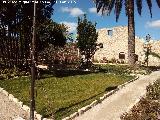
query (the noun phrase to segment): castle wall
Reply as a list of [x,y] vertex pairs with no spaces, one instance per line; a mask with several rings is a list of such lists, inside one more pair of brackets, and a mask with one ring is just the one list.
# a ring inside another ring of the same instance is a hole
[[[94,60],[101,62],[104,58],[110,61],[113,59],[115,59],[118,61],[120,61],[119,57],[119,53],[122,52],[125,54],[125,58],[124,60],[127,64],[128,58],[128,27],[126,26],[118,26],[120,27],[106,28],[105,28],[98,30],[98,38],[97,42],[103,44],[103,48],[101,48],[98,50],[96,52],[94,56]],[[135,52],[138,56],[138,61],[144,62],[145,56],[145,54],[143,46],[145,42],[145,40],[136,36],[135,39]],[[152,48],[151,48],[153,52],[160,53],[160,41],[151,41]],[[149,57],[149,64],[152,65],[160,65],[160,60],[154,57],[150,56]],[[109,34],[107,33],[110,32]],[[108,31],[109,30],[111,31]]]

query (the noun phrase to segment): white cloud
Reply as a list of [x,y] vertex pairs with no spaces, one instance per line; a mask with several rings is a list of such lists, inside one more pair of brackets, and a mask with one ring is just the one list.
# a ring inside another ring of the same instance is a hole
[[[90,13],[94,13],[98,15],[98,16],[102,16],[102,9],[100,9],[100,10],[97,14],[97,8],[95,7],[91,7],[93,8],[89,8],[88,10]],[[105,16],[105,11],[104,14]]]
[[153,28],[160,28],[160,20],[156,20],[154,21],[149,22],[151,21],[149,21],[146,23],[146,27]]
[[64,12],[69,12],[71,10],[67,7],[61,7],[61,11]]
[[91,13],[97,13],[97,8],[93,7],[91,8],[90,8],[87,10]]
[[68,30],[70,32],[75,32],[77,27],[77,23],[71,22],[63,21],[60,23],[62,23],[69,27]]
[[68,12],[71,16],[76,17],[80,15],[86,14],[79,8],[75,7],[74,8],[62,7],[61,10],[63,12]]

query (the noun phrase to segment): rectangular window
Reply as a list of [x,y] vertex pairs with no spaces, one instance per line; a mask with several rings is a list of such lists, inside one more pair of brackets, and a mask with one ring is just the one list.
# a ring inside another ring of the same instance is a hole
[[119,59],[125,59],[125,53],[124,52],[120,52],[119,55]]
[[106,33],[110,36],[114,35],[113,34],[113,30],[108,30],[108,33]]

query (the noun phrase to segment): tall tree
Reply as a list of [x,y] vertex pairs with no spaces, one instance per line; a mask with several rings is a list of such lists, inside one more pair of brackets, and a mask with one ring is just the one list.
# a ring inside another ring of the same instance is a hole
[[[25,4],[22,2],[24,1],[13,3],[3,3],[3,1],[0,1],[0,43],[2,43],[0,49],[0,55],[4,62],[6,66],[20,65],[25,64],[27,63],[29,58],[30,58],[30,46],[32,35],[32,27],[33,7],[33,2],[32,2]],[[38,29],[42,24],[50,19],[53,11],[53,5],[55,2],[55,0],[50,0],[50,3],[40,2],[42,0],[38,0],[39,2],[37,5],[37,11],[36,9],[37,17],[36,25]],[[37,35],[37,40],[40,40],[36,43],[38,44],[37,51],[41,49],[41,45],[38,43],[42,43],[43,40],[39,39],[41,38],[39,37],[43,35]],[[62,36],[64,36],[60,28],[58,32],[56,30],[56,34],[60,34],[58,35],[62,37],[60,38],[65,38]],[[52,37],[53,38],[49,41],[53,41],[56,40]],[[62,43],[63,39],[61,42],[59,38],[59,43]],[[6,1],[10,2],[11,0]],[[49,34],[53,34],[53,32],[51,33]],[[53,44],[55,43],[54,41]]]
[[96,50],[96,45],[97,45],[96,43],[98,35],[98,33],[96,31],[96,24],[94,24],[91,22],[87,20],[86,15],[84,15],[84,19],[82,18],[78,18],[78,23],[77,32],[78,36],[77,39],[78,43],[77,44],[80,51],[80,54],[85,56],[86,63],[86,67],[90,67],[88,63],[89,63],[91,58],[94,54]]
[[[107,15],[110,15],[111,12],[114,7],[116,17],[116,21],[118,21],[119,17],[120,14],[122,9],[123,3],[125,3],[125,6],[126,16],[128,16],[128,61],[129,65],[134,65],[135,63],[135,32],[134,15],[134,11],[135,7],[134,5],[135,1],[136,1],[137,9],[137,10],[139,14],[140,15],[141,15],[142,7],[142,0],[93,0],[94,1],[96,5],[97,11],[98,13],[101,9],[102,13],[102,14],[107,13]],[[147,3],[149,8],[151,17],[152,17],[152,0],[146,0]],[[157,4],[159,7],[160,9],[160,0],[156,0]]]

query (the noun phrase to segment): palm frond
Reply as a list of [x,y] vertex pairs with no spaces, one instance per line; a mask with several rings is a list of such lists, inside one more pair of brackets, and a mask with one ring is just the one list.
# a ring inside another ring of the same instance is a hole
[[152,56],[160,59],[160,55],[154,52],[151,52],[150,55],[152,55]]
[[123,0],[116,0],[115,5],[115,9],[116,19],[116,23],[118,21],[120,13],[121,13]]
[[109,14],[109,16],[114,6],[115,2],[115,0],[111,0],[108,7]]
[[96,0],[96,4],[97,12],[98,13],[102,7],[104,3],[102,0]]
[[152,17],[152,4],[151,0],[147,0],[147,3],[150,11],[151,19]]
[[160,0],[156,0],[157,3],[160,9]]
[[137,12],[138,10],[139,15],[141,15],[142,7],[142,0],[136,0],[137,8]]
[[[114,2],[112,2],[116,0],[93,0],[96,5],[97,10],[97,14],[98,12],[102,12],[102,15],[104,15],[104,13],[108,13],[106,14],[109,15],[112,9],[110,8],[114,8],[110,6],[113,6],[114,6]],[[113,5],[112,5],[112,4],[113,4]]]
[[103,4],[101,10],[103,16],[105,12],[106,14],[107,12],[107,16],[109,13],[109,8],[108,10],[110,2],[109,0],[105,0]]

